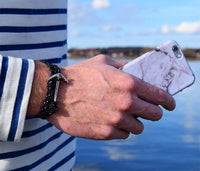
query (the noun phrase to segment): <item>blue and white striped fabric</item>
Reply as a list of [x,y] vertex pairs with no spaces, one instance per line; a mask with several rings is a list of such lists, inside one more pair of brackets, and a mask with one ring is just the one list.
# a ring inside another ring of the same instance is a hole
[[0,0],[0,141],[0,170],[67,170],[72,170],[75,159],[75,138],[61,132],[48,122],[37,118],[26,118],[26,112],[30,95],[32,82],[34,74],[34,60],[43,60],[63,66],[67,66],[67,0],[14,0]]
[[0,56],[0,66],[1,70],[0,81],[0,140],[9,141],[17,141],[21,136],[23,130],[24,122],[30,94],[31,88],[30,84],[32,84],[34,69],[34,62],[31,60],[7,57]]

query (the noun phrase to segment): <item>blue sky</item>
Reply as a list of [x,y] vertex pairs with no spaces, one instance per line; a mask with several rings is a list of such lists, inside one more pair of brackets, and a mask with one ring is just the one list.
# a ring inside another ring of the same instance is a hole
[[149,46],[153,47],[171,39],[175,40],[184,48],[188,47],[191,48],[200,48],[200,0],[132,0],[68,0],[68,48],[86,48],[111,47],[116,46],[120,47],[133,46]]

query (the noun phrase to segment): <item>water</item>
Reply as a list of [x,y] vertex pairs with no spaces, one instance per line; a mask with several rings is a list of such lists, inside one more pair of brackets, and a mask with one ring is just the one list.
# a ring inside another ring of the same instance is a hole
[[[144,132],[140,135],[135,136],[131,135],[128,139],[124,140],[100,141],[96,141],[81,139],[77,139],[77,158],[75,171],[152,171],[196,171],[200,170],[200,61],[196,62],[190,62],[190,65],[196,76],[196,81],[194,85],[175,96],[177,106],[175,110],[171,112],[164,110],[164,116],[159,122],[143,121],[145,126]],[[70,64],[78,62],[76,60],[69,60]]]

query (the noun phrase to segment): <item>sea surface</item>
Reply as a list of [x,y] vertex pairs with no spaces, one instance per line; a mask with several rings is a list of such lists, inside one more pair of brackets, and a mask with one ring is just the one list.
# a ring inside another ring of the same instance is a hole
[[[193,85],[182,92],[174,96],[177,104],[176,109],[171,112],[164,110],[164,114],[161,120],[157,122],[142,120],[145,126],[145,129],[143,133],[139,135],[131,135],[128,139],[124,140],[100,141],[87,140],[78,138],[77,141],[77,151],[76,153],[77,157],[74,171],[200,171],[200,61],[193,61],[189,63],[196,77],[196,81]],[[69,59],[69,64],[73,64],[84,59]]]

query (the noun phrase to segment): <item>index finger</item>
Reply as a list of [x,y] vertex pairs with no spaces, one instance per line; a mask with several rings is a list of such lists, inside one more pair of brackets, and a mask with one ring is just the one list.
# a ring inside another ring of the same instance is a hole
[[135,86],[136,93],[138,97],[146,101],[152,102],[152,103],[163,106],[165,109],[169,110],[173,110],[175,107],[176,106],[174,98],[168,93],[165,91],[144,81],[139,79],[137,79]]

